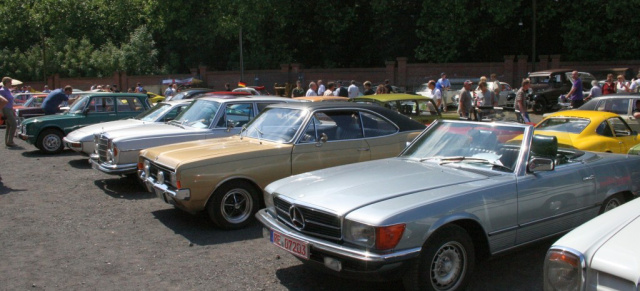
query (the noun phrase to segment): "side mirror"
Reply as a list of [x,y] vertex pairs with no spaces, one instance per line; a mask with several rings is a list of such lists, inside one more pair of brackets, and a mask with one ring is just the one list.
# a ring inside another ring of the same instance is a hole
[[85,108],[84,108],[82,112],[83,112],[84,115],[87,115],[89,113],[90,109],[89,107]]
[[228,119],[227,124],[226,132],[230,132],[234,127],[235,129],[235,125],[233,121]]
[[320,138],[318,142],[316,144],[317,147],[319,147],[323,145],[323,144],[327,142],[328,138],[329,137],[325,134],[327,133],[322,133]]
[[544,171],[553,171],[555,168],[555,164],[553,160],[551,159],[545,158],[541,158],[533,157],[529,162],[527,166],[528,171],[532,173]]

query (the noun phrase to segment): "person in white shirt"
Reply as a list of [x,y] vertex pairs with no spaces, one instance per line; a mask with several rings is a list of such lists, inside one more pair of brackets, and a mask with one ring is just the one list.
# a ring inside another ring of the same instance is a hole
[[629,88],[632,94],[633,93],[637,93],[639,88],[640,88],[640,74],[638,74],[637,78],[632,80],[630,85]]
[[176,95],[175,94],[175,92],[173,90],[173,85],[169,85],[165,91],[164,90],[164,94],[165,98],[172,96]]
[[305,96],[318,96],[318,94],[316,92],[317,86],[315,82],[311,82],[309,85],[309,89],[307,91]]
[[333,96],[333,92],[335,89],[335,84],[333,82],[329,82],[327,85],[327,87],[322,96]]
[[324,84],[322,80],[318,80],[317,85],[318,86],[317,93],[318,96],[323,96],[326,89]]
[[629,87],[629,83],[627,82],[626,81],[623,75],[618,75],[617,78],[618,81],[616,83],[616,90],[617,94],[623,94],[630,93],[631,91],[631,89]]
[[591,82],[592,86],[592,87],[589,94],[585,99],[585,101],[597,97],[602,96],[602,88],[599,86],[598,81],[594,80]]
[[348,88],[348,97],[350,98],[354,98],[358,97],[359,93],[360,93],[358,87],[356,86],[356,82],[355,80],[351,80],[351,84]]
[[428,87],[431,91],[431,96],[432,98],[435,102],[438,109],[438,110],[443,111],[442,106],[442,94],[440,89],[436,87],[436,83],[433,79],[428,82]]

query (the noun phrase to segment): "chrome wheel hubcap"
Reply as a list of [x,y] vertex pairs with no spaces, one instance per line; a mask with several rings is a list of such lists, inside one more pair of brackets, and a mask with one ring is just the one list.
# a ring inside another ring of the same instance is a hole
[[448,242],[441,247],[436,253],[431,264],[430,271],[431,285],[438,290],[449,290],[457,284],[465,271],[466,257],[466,253],[463,246],[457,242]]
[[47,134],[43,139],[43,147],[48,151],[55,151],[60,147],[61,143],[60,137],[54,134]]
[[239,189],[233,189],[227,192],[224,196],[222,200],[221,209],[221,213],[225,220],[231,223],[237,224],[242,222],[249,218],[251,214],[251,210],[253,209],[253,201],[250,194],[247,190],[238,188]]

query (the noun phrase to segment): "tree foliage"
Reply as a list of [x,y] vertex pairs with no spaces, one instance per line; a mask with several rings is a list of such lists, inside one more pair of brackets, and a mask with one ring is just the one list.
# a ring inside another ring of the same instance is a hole
[[0,10],[0,73],[28,80],[41,80],[45,74],[58,73],[64,77],[108,76],[117,71],[125,71],[129,74],[183,73],[196,66],[205,65],[215,70],[240,69],[239,33],[241,29],[245,69],[277,69],[281,63],[303,63],[307,68],[360,67],[381,67],[385,61],[407,56],[411,61],[447,62],[501,61],[504,55],[531,54],[533,23],[533,3],[536,2],[536,54],[561,54],[565,60],[600,60],[633,59],[640,46],[640,40],[632,32],[640,20],[636,14],[637,1],[610,2],[595,0],[574,1],[556,0],[456,0],[444,1],[422,0],[329,0],[320,1],[256,0],[176,1],[172,0],[24,0],[4,2]]

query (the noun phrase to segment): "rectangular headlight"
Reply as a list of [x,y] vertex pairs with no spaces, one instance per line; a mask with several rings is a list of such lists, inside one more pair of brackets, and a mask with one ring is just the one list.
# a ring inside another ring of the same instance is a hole
[[375,227],[371,226],[357,222],[348,220],[345,220],[344,225],[344,239],[349,242],[362,246],[369,248],[373,248],[375,245]]

